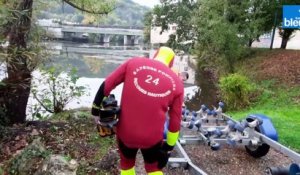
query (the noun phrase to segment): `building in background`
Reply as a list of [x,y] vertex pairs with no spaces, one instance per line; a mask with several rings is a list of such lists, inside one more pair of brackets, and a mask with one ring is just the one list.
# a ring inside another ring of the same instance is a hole
[[[271,41],[272,37],[272,34],[270,33],[263,35],[259,38],[259,41],[254,41],[252,45],[252,47],[259,48],[270,48]],[[292,38],[288,41],[286,49],[289,49],[300,50],[300,30],[297,30],[292,34]],[[273,48],[280,48],[282,40],[282,39],[279,34],[279,30],[277,29],[275,33],[274,41],[273,46]]]
[[152,27],[151,30],[150,37],[150,41],[151,45],[157,45],[167,43],[168,40],[170,35],[172,34],[176,34],[177,24],[170,24],[168,28],[168,30],[166,30],[161,33],[161,27],[157,26]]

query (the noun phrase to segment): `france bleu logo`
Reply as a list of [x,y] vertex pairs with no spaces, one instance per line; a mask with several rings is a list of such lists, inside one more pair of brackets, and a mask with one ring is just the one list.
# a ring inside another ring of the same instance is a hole
[[283,23],[282,28],[295,28],[300,29],[300,5],[284,5],[283,8]]

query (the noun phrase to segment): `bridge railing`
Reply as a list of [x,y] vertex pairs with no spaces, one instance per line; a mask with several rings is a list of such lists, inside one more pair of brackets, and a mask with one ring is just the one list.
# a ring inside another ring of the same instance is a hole
[[124,26],[108,25],[101,25],[85,24],[73,24],[59,23],[55,23],[55,25],[43,25],[43,27],[70,27],[68,26],[73,27],[87,27],[104,28],[109,28],[126,29],[138,29],[143,30],[144,28],[145,27],[137,26]]

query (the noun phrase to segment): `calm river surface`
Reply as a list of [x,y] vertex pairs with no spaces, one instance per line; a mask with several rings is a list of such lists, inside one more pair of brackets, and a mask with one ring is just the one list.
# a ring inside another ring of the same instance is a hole
[[[51,54],[50,58],[51,62],[50,64],[57,66],[70,67],[72,66],[78,69],[78,74],[80,78],[77,83],[78,85],[87,87],[88,94],[81,97],[70,102],[67,106],[68,109],[72,109],[82,107],[91,107],[92,102],[99,87],[104,80],[106,76],[116,69],[119,65],[125,62],[129,58],[138,56],[141,57],[147,57],[151,56],[150,52],[152,53],[155,51],[143,50],[142,46],[126,46],[104,45],[82,44],[74,43],[54,42],[46,43],[48,49]],[[120,101],[122,89],[122,84],[112,91],[116,96],[119,102]],[[185,89],[185,94],[191,96],[197,88],[196,86],[190,86]],[[28,107],[29,106],[36,103],[34,99],[30,98]],[[33,73],[34,77],[38,77],[39,75],[38,71]],[[178,62],[177,65],[181,65],[184,63]]]

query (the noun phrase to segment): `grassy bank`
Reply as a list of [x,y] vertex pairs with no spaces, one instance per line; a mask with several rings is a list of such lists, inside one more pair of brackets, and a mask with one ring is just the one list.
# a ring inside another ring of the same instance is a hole
[[250,78],[254,82],[256,83],[261,92],[261,93],[255,102],[250,105],[250,107],[239,111],[230,111],[227,113],[231,115],[236,119],[240,119],[245,117],[248,115],[257,113],[266,115],[270,117],[279,135],[279,142],[299,152],[300,152],[300,97],[300,51],[278,50],[255,50],[256,53],[253,56],[242,61],[238,65],[238,72],[243,74]]
[[286,146],[290,147],[300,153],[300,140],[299,136],[300,132],[300,88],[293,88],[288,90],[286,89],[281,89],[269,90],[264,93],[257,103],[251,106],[250,108],[239,111],[232,111],[228,113],[236,119],[241,119],[250,114],[263,114],[270,117],[278,133],[279,137],[279,142]]

